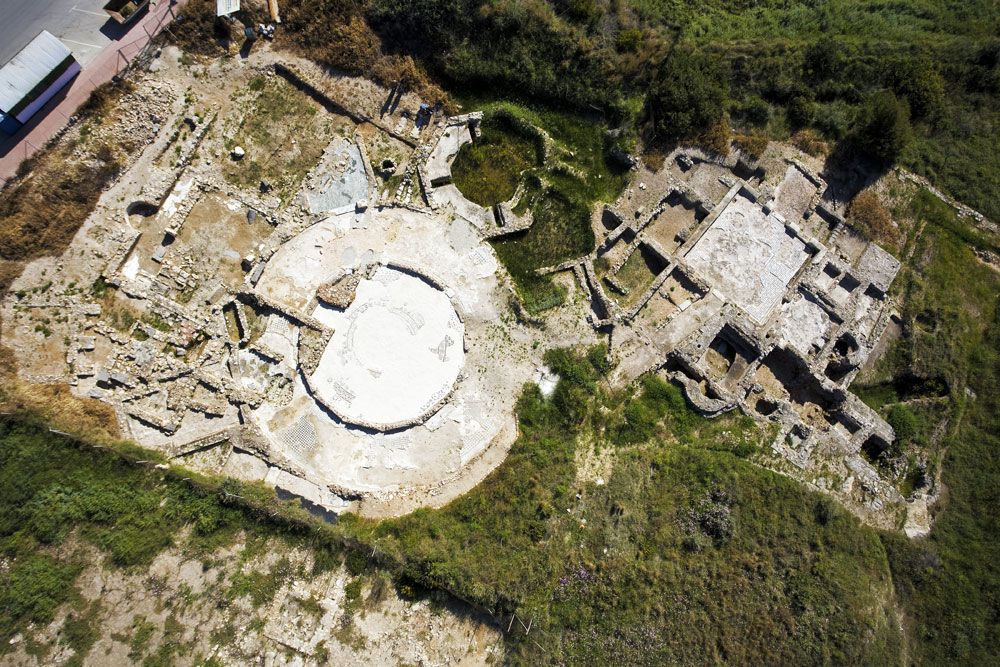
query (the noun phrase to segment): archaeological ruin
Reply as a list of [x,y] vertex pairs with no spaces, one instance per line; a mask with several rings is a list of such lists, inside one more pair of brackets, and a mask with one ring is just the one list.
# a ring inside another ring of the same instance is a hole
[[[123,435],[187,465],[275,487],[325,517],[349,508],[379,516],[443,503],[477,484],[503,460],[517,433],[514,404],[524,384],[535,381],[548,393],[556,381],[541,359],[546,347],[608,341],[613,385],[624,387],[645,373],[658,373],[681,386],[689,402],[708,417],[738,408],[773,431],[771,466],[837,496],[877,524],[907,503],[861,453],[866,444],[892,442],[893,428],[847,389],[876,348],[895,310],[888,293],[900,263],[876,244],[861,239],[822,198],[827,185],[814,167],[792,157],[764,167],[679,148],[668,156],[661,183],[632,185],[617,202],[594,214],[598,243],[591,253],[541,270],[569,294],[556,327],[546,330],[511,314],[516,290],[490,242],[532,228],[531,213],[515,213],[521,193],[491,208],[474,204],[452,182],[451,165],[464,144],[478,140],[483,114],[448,115],[432,110],[429,123],[417,123],[420,100],[409,92],[399,104],[413,113],[384,116],[377,110],[387,92],[362,79],[335,79],[305,61],[267,56],[226,74],[226,85],[197,114],[185,100],[183,86],[150,74],[140,86],[155,87],[162,99],[154,132],[139,161],[108,191],[63,258],[38,260],[24,270],[3,305],[3,338],[19,354],[21,376],[28,381],[69,383],[75,393],[113,406]],[[245,97],[248,87],[279,87],[306,109],[307,130],[263,151],[253,143],[257,110]],[[272,170],[278,152],[300,172]],[[168,48],[160,57],[166,70],[180,67]],[[46,318],[52,334],[39,333],[38,318]],[[54,342],[64,338],[70,343],[64,355]],[[57,295],[51,281],[72,287]]]

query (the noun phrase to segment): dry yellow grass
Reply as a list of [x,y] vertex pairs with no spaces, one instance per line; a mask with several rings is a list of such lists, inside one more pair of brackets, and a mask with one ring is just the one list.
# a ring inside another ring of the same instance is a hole
[[[93,209],[103,190],[122,166],[118,149],[100,146],[86,159],[72,159],[73,143],[63,140],[42,151],[21,166],[17,179],[2,192],[0,203],[0,298],[4,297],[12,283],[20,274],[26,261],[64,252],[79,228]],[[40,385],[27,383],[17,378],[17,356],[7,347],[0,345],[0,412],[26,411],[39,415],[54,427],[100,443],[116,442],[119,433],[113,409],[106,404],[74,396],[66,385]],[[130,88],[129,83],[99,87],[78,113],[83,118],[92,115],[106,115]]]
[[[0,202],[0,260],[23,261],[62,253],[96,204],[102,192],[121,169],[123,162],[120,148],[101,144],[85,159],[73,158],[74,143],[65,139],[37,154],[22,164],[15,180],[3,190]],[[131,89],[128,83],[108,84],[95,90],[77,114],[82,118],[107,116],[121,97]]]
[[865,190],[857,195],[850,205],[848,212],[848,222],[863,235],[867,238],[886,245],[895,246],[898,239],[898,230],[893,224],[889,211],[885,207],[879,200],[878,196],[871,190]]
[[725,155],[729,152],[731,137],[731,129],[727,118],[723,118],[708,129],[704,133],[698,137],[696,144],[708,151],[720,155]]
[[[119,440],[119,431],[113,407],[99,401],[75,396],[67,385],[47,384],[31,384],[23,382],[12,373],[0,379],[0,412],[28,412],[39,416],[54,428],[71,433],[91,442],[108,444]],[[14,363],[9,349],[0,347],[0,363]]]
[[753,160],[759,160],[764,153],[769,143],[769,139],[765,134],[757,132],[753,132],[748,134],[738,134],[734,137],[733,142],[734,146],[745,156]]
[[791,143],[807,154],[814,157],[818,157],[826,155],[829,151],[829,146],[815,130],[807,128],[795,133],[790,139]]

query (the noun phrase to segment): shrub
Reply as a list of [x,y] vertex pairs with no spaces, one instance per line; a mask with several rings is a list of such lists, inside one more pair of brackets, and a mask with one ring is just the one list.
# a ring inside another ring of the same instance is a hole
[[922,429],[921,419],[916,415],[910,407],[904,404],[896,404],[891,407],[887,416],[887,421],[894,430],[896,434],[897,441],[905,443],[917,439]]
[[648,100],[648,109],[658,138],[666,142],[692,139],[718,126],[722,122],[727,96],[726,77],[718,61],[697,53],[677,52],[661,64],[659,76],[652,86]]
[[795,133],[790,139],[791,143],[804,152],[814,157],[818,157],[827,153],[829,149],[828,145],[814,129],[805,128]]
[[844,102],[839,101],[828,104],[819,105],[814,112],[813,126],[829,139],[838,140],[842,139],[850,132],[851,125],[852,107]]
[[846,58],[844,45],[837,40],[829,37],[824,37],[808,47],[805,54],[803,70],[806,78],[814,82],[819,82],[838,78],[843,70],[844,62]]
[[642,45],[643,39],[642,32],[637,28],[629,28],[619,32],[616,37],[615,44],[618,51],[625,53],[637,53]]
[[763,98],[755,95],[740,103],[734,106],[732,110],[733,115],[738,119],[751,125],[762,127],[767,125],[770,120],[771,114],[771,107]]
[[769,140],[766,134],[756,132],[749,134],[744,134],[736,135],[733,142],[736,147],[742,154],[755,161],[761,158],[769,143]]
[[816,112],[816,104],[811,95],[803,94],[798,94],[790,100],[787,111],[789,120],[792,125],[796,127],[803,127],[808,125],[812,122]]
[[562,0],[559,4],[563,6],[570,17],[578,22],[586,24],[592,24],[596,22],[602,14],[601,8],[595,0]]
[[929,56],[923,52],[916,57],[905,57],[890,64],[889,83],[897,93],[907,100],[914,118],[923,119],[932,119],[939,114],[944,103],[944,80]]
[[872,95],[867,102],[862,112],[859,124],[855,132],[855,138],[860,148],[873,158],[885,164],[893,164],[912,140],[913,136],[909,115],[909,107],[905,100],[900,100],[892,92],[880,92]]
[[892,245],[896,242],[898,235],[888,210],[883,206],[874,192],[867,189],[855,197],[848,210],[848,222],[866,238]]
[[729,124],[727,118],[723,117],[718,121],[714,123],[704,132],[697,138],[696,143],[708,151],[723,155],[728,154],[731,138],[731,133]]

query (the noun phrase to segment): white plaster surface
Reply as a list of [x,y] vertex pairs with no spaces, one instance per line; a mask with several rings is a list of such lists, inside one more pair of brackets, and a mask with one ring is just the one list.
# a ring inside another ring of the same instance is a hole
[[[349,378],[356,397],[349,408],[358,412],[341,419],[312,396],[300,371],[293,375],[288,399],[266,401],[252,411],[252,418],[268,442],[270,459],[322,486],[346,489],[379,499],[402,497],[414,492],[434,494],[446,484],[459,478],[494,448],[505,449],[517,434],[513,408],[524,383],[532,380],[537,367],[525,354],[530,341],[512,342],[509,326],[499,315],[497,306],[506,307],[507,292],[499,278],[496,255],[464,218],[402,209],[369,207],[364,213],[332,216],[309,227],[283,244],[268,262],[256,288],[264,297],[311,315],[334,332],[309,383],[315,389]],[[354,303],[345,311],[313,305],[317,288],[349,271],[364,270],[371,264],[382,265],[359,285]],[[389,432],[373,432],[351,423],[351,417],[369,422],[416,414],[445,386],[452,391],[441,408],[419,423]],[[455,342],[447,348],[447,365],[436,354],[445,334]],[[388,267],[392,264],[405,266],[444,288],[439,290],[417,275]],[[405,323],[418,315],[424,322],[413,336]],[[234,366],[236,374],[256,370],[246,363]],[[354,340],[352,352],[344,349],[349,339]]]
[[464,329],[446,295],[419,277],[381,266],[371,278],[359,284],[354,302],[344,313],[334,312],[330,322],[334,332],[312,377],[314,389],[340,417],[349,422],[387,428],[420,419],[451,391],[464,363],[463,341]]
[[822,348],[826,341],[825,334],[831,322],[827,314],[816,302],[804,297],[800,297],[782,306],[781,314],[776,328],[782,344],[794,347],[807,357]]
[[447,127],[428,159],[426,167],[428,179],[432,180],[440,178],[447,178],[451,176],[451,163],[463,144],[473,141],[468,126],[464,124],[463,125]]
[[710,283],[726,300],[740,307],[758,324],[763,324],[779,303],[787,286],[797,271],[809,256],[802,241],[786,233],[785,226],[773,215],[766,215],[760,206],[743,196],[737,195],[686,255],[687,263]]

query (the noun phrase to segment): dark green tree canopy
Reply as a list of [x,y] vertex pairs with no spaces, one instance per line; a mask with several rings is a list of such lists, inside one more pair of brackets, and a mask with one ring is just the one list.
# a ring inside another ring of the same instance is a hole
[[868,100],[862,112],[855,136],[858,146],[872,157],[886,164],[891,164],[895,162],[913,138],[909,115],[909,107],[905,100],[901,100],[892,93],[885,91],[873,94]]
[[825,37],[809,46],[806,50],[804,58],[803,70],[806,78],[814,83],[839,79],[843,74],[843,69],[846,61],[845,48],[841,42],[832,38]]
[[925,52],[913,57],[903,58],[890,63],[889,82],[895,91],[908,101],[911,113],[915,119],[932,119],[939,114],[944,103],[945,92],[944,81],[935,64]]
[[696,53],[674,53],[661,65],[660,72],[649,93],[648,108],[658,139],[662,141],[669,142],[694,138],[722,119],[728,96],[728,75],[718,61]]

